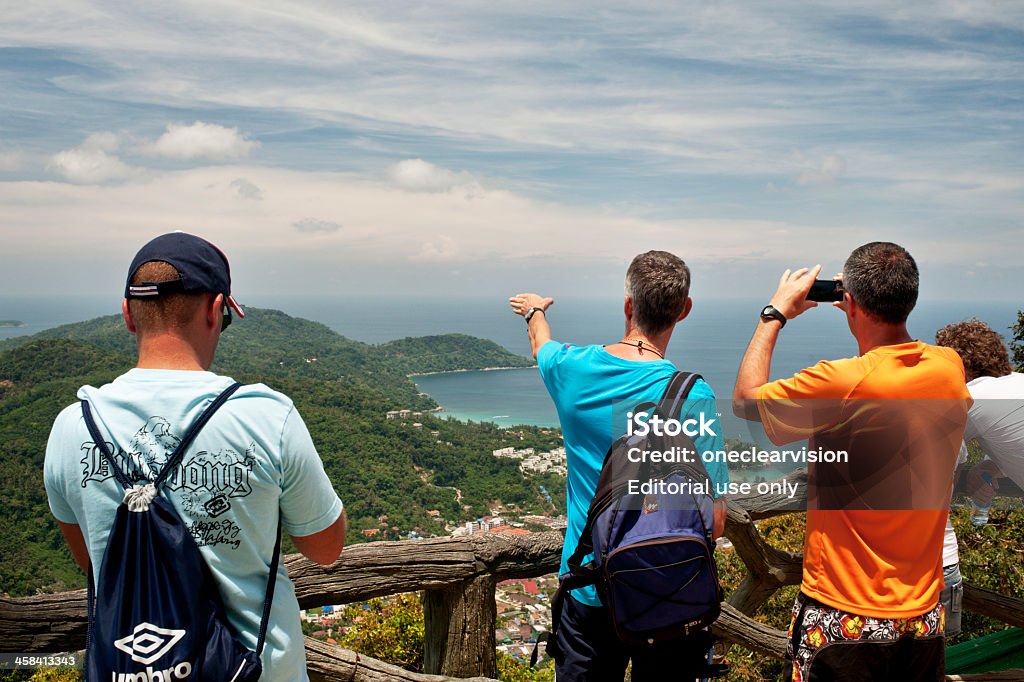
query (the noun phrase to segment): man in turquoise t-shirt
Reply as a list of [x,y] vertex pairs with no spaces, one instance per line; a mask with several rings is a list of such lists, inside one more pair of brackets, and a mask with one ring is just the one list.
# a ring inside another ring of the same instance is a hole
[[[560,569],[562,575],[582,533],[604,458],[614,440],[625,433],[626,420],[618,417],[622,405],[659,400],[677,367],[663,357],[676,325],[689,314],[692,304],[689,294],[690,272],[684,261],[664,251],[651,251],[635,257],[627,272],[624,308],[626,333],[618,343],[580,347],[553,341],[545,313],[554,300],[528,293],[510,297],[512,310],[526,318],[532,349],[543,379],[557,409],[565,443],[567,459],[567,528]],[[684,642],[672,642],[636,650],[619,641],[594,586],[573,590],[566,601],[557,631],[556,671],[559,682],[622,680],[628,660],[633,660],[632,679],[637,682],[645,680],[686,679],[688,670],[702,664],[707,648]],[[682,408],[680,419],[717,417],[713,390],[698,378]],[[698,452],[724,450],[721,433],[700,435],[693,440]],[[716,488],[728,482],[728,471],[723,463],[705,465]],[[724,501],[717,501],[715,509],[715,538],[723,533],[725,513]]]
[[[342,551],[346,523],[344,512],[300,415],[287,397],[261,384],[244,386],[234,393],[197,437],[167,484],[168,496],[192,534],[220,590],[228,618],[245,646],[255,650],[268,578],[277,581],[262,656],[264,682],[293,682],[308,679],[297,597],[283,564],[269,577],[279,513],[283,527],[301,553],[318,564],[332,564]],[[97,425],[123,472],[133,481],[154,480],[190,425],[233,380],[208,371],[232,308],[241,317],[244,313],[231,296],[229,265],[222,252],[204,239],[180,232],[159,236],[141,248],[129,269],[122,311],[128,330],[137,335],[138,365],[103,387],[83,386],[77,397],[89,400]],[[51,431],[44,462],[44,479],[50,507],[78,565],[85,571],[90,560],[98,576],[113,519],[124,493],[85,426],[79,402],[60,412]],[[175,654],[170,647],[157,663]]]

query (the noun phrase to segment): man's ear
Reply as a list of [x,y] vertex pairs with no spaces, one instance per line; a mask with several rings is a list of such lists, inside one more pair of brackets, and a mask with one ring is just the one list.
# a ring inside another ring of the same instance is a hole
[[131,315],[129,303],[128,299],[123,299],[122,304],[122,313],[127,330],[131,333],[135,334],[137,331],[134,321]]
[[844,291],[843,298],[843,307],[849,316],[852,316],[860,314],[859,306],[857,305],[855,301],[849,293]]
[[852,333],[855,324],[860,324],[860,319],[864,317],[864,313],[856,302],[848,292],[844,292],[844,299],[838,306],[846,315],[848,326]]
[[632,319],[633,315],[633,305],[631,297],[627,295],[624,298],[624,314],[627,319]]
[[681,321],[687,317],[690,313],[692,309],[693,302],[692,297],[688,297],[684,306],[683,310],[679,316],[676,321],[677,323]]
[[219,331],[222,325],[223,311],[225,303],[223,294],[217,294],[211,299],[206,312],[206,321],[209,326],[214,327]]

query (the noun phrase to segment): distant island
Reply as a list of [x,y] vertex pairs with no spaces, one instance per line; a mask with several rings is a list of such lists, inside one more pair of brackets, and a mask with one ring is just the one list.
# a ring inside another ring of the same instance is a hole
[[446,334],[430,336],[404,338],[375,346],[378,351],[410,367],[409,376],[468,371],[523,368],[535,366],[533,359],[511,353],[493,341],[460,334]]
[[25,323],[19,320],[0,320],[0,328],[15,328],[22,327],[26,326]]

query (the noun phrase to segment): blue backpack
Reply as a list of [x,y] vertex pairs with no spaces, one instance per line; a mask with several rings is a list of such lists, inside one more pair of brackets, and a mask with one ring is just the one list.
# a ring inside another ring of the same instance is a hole
[[114,461],[109,445],[100,434],[87,401],[81,403],[85,424],[114,476],[126,491],[111,528],[94,595],[92,564],[88,576],[88,625],[86,649],[86,679],[92,682],[142,680],[224,682],[256,682],[262,673],[261,655],[275,586],[280,550],[280,517],[255,653],[241,644],[228,620],[218,588],[189,529],[169,500],[160,494],[163,485],[201,429],[241,384],[236,383],[221,393],[188,430],[153,482],[133,483]]
[[[722,595],[713,554],[714,505],[712,484],[698,452],[694,462],[653,463],[631,461],[627,454],[631,448],[666,451],[673,447],[697,450],[688,435],[659,436],[652,431],[647,436],[625,435],[613,443],[606,455],[581,536],[552,604],[552,632],[547,641],[550,654],[556,649],[555,633],[567,591],[594,584],[609,613],[618,638],[629,645],[642,646],[687,638],[705,629],[718,618]],[[677,418],[682,404],[699,375],[681,372],[674,373],[659,404],[647,403],[634,409],[634,414],[654,409],[662,419]],[[677,492],[629,493],[630,481],[663,482],[668,490],[685,490],[684,495]],[[592,553],[594,558],[584,565],[584,559]]]

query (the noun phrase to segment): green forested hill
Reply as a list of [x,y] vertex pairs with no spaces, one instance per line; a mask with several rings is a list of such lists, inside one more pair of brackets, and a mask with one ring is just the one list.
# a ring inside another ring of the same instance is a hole
[[[491,367],[525,367],[533,364],[531,360],[509,352],[491,341],[459,334],[410,338],[379,345],[366,344],[346,338],[320,323],[293,317],[276,310],[247,307],[245,320],[236,322],[223,335],[212,370],[244,380],[243,376],[284,376],[331,380],[345,379],[347,383],[360,385],[397,407],[428,408],[434,404],[419,395],[413,384],[406,379],[407,374]],[[134,357],[135,337],[126,331],[121,315],[113,315],[61,326],[31,336],[17,337],[0,342],[0,352],[42,339],[75,339],[96,348]]]
[[410,337],[390,342],[376,347],[388,357],[405,364],[409,369],[409,373],[420,373],[439,372],[466,369],[477,369],[501,367],[528,367],[536,364],[530,359],[509,353],[497,344],[491,341],[462,334],[450,334],[439,336]]
[[[497,500],[539,510],[547,504],[538,491],[542,484],[554,493],[565,486],[559,480],[522,478],[515,461],[493,458],[491,450],[508,445],[548,449],[561,443],[559,433],[533,428],[502,430],[488,424],[465,424],[424,416],[415,418],[422,426],[385,418],[386,411],[404,407],[420,409],[434,404],[419,394],[406,373],[513,364],[525,360],[485,341],[464,337],[436,337],[372,346],[346,339],[320,324],[294,318],[277,311],[249,309],[245,322],[231,326],[224,335],[214,369],[244,382],[262,382],[292,397],[307,423],[333,483],[345,503],[351,526],[349,543],[361,541],[363,529],[381,529],[381,536],[393,538],[419,526],[424,533],[444,533],[441,522],[431,521],[425,511],[437,509],[449,521],[467,520],[487,513],[489,503]],[[58,411],[74,401],[79,385],[107,383],[134,363],[134,340],[116,315],[60,328],[0,344],[0,495],[6,508],[0,518],[0,591],[17,595],[85,584],[71,560],[47,507],[42,480],[42,461],[50,426]],[[459,488],[461,504],[450,487]]]

